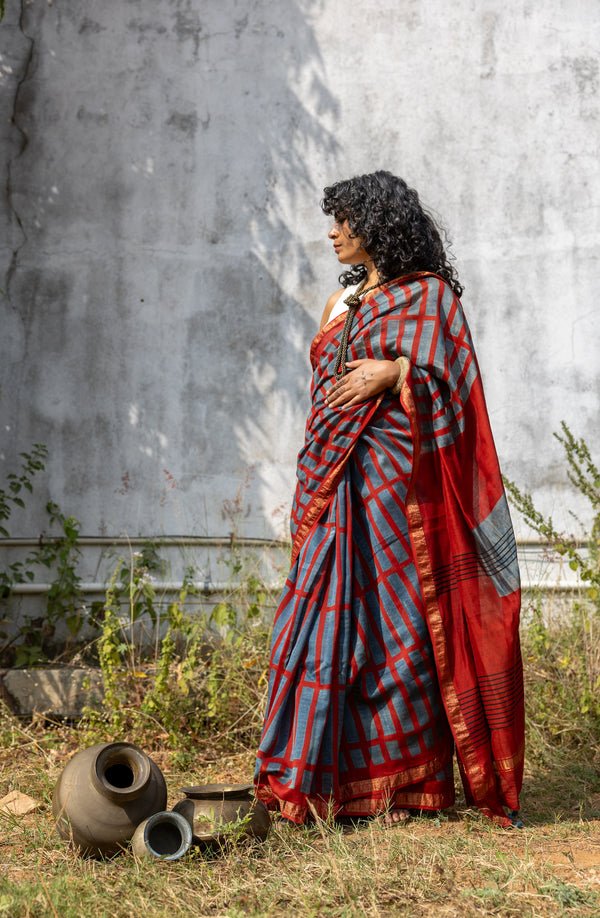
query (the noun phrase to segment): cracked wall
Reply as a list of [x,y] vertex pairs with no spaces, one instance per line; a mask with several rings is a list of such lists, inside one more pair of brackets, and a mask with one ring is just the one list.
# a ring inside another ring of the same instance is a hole
[[0,112],[4,125],[2,241],[2,370],[0,475],[18,468],[18,454],[36,441],[47,444],[51,456],[25,512],[12,518],[11,535],[35,535],[47,526],[43,506],[49,497],[80,520],[85,534],[229,533],[270,537],[284,533],[308,399],[308,346],[338,273],[326,240],[327,222],[317,208],[322,187],[337,178],[383,166],[403,175],[449,227],[484,377],[492,422],[504,470],[561,520],[574,505],[553,432],[563,418],[598,452],[599,342],[600,312],[596,299],[598,256],[598,39],[595,3],[552,0],[541,8],[524,1],[446,4],[441,0],[350,6],[338,0],[206,4],[190,0],[113,2],[24,0],[10,5],[0,29]]

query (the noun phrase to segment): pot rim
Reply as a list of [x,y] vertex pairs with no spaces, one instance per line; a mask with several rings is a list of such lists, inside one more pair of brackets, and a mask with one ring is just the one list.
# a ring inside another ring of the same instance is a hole
[[191,799],[242,799],[250,794],[254,789],[254,784],[207,784],[194,786],[178,788],[179,792]]
[[[192,828],[187,820],[181,814],[171,811],[162,811],[152,815],[146,819],[143,831],[143,839],[145,847],[149,854],[156,859],[165,861],[176,860],[182,857],[188,850],[192,844],[193,836]],[[152,846],[150,837],[153,830],[157,824],[166,824],[174,824],[180,833],[181,839],[179,847],[174,853],[163,855],[157,852]]]
[[[92,764],[92,781],[102,793],[107,794],[115,801],[122,801],[133,800],[141,794],[150,783],[152,775],[152,767],[150,758],[136,745],[126,742],[115,742],[105,744],[98,752]],[[115,785],[105,776],[109,767],[124,765],[132,771],[132,782],[124,786]]]

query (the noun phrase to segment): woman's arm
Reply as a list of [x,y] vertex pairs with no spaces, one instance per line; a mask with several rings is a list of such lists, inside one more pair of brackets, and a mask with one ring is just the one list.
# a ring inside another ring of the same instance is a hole
[[345,288],[341,288],[331,295],[327,302],[321,319],[320,330],[326,325],[329,320],[329,317],[334,306],[345,291]]
[[402,363],[396,361],[365,358],[346,362],[346,368],[350,371],[342,379],[334,383],[326,397],[327,404],[332,408],[349,407],[359,403],[375,396],[384,390],[395,386],[400,380],[405,378],[408,368],[408,361]]

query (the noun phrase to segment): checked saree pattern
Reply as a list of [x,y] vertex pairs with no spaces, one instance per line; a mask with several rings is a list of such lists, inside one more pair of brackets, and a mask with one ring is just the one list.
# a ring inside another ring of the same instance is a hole
[[298,481],[292,514],[292,565],[275,618],[270,669],[269,696],[255,775],[258,797],[291,819],[302,823],[311,807],[321,814],[368,815],[392,806],[441,810],[454,802],[452,761],[455,748],[467,799],[504,826],[510,823],[504,808],[516,810],[522,778],[524,721],[521,659],[518,638],[520,596],[516,549],[473,347],[459,301],[439,276],[418,273],[381,287],[363,301],[348,342],[350,359],[408,357],[411,367],[399,398],[385,394],[349,409],[331,409],[325,404],[344,318],[333,320],[312,341],[312,406],[298,463]]

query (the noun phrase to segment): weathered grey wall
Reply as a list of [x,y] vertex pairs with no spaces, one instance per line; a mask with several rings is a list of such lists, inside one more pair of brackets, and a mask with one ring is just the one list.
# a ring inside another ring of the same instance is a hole
[[308,346],[339,270],[326,239],[328,222],[318,209],[321,187],[337,178],[384,167],[404,176],[449,226],[486,387],[490,413],[504,470],[560,518],[571,503],[559,449],[551,436],[563,417],[599,454],[598,403],[600,387],[598,279],[599,235],[598,0],[502,0],[409,0],[352,4],[337,0],[110,0],[101,4],[90,0],[10,0],[0,31],[0,104],[6,153],[2,163],[2,369],[0,477],[18,466],[17,454],[35,441],[48,444],[51,459],[26,512],[11,520],[11,535],[34,535],[44,526],[43,501],[50,496],[80,520],[85,534],[228,533],[235,525],[244,535],[280,535],[285,528],[307,404]]

